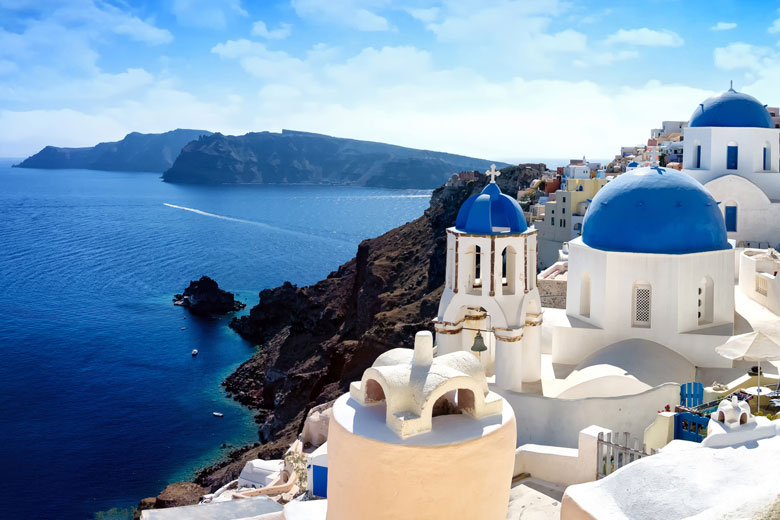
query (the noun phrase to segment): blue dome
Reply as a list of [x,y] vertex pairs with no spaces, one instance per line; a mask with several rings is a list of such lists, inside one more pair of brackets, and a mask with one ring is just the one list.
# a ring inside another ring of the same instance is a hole
[[627,164],[628,167],[637,167],[640,165],[635,161],[633,161]]
[[489,183],[480,194],[473,195],[466,200],[461,207],[456,219],[456,229],[468,233],[484,235],[489,235],[507,233],[522,233],[528,228],[521,208],[516,200],[502,193],[496,183]]
[[582,238],[584,243],[593,248],[604,250],[637,253],[681,254],[720,250],[730,248],[723,218],[716,202],[701,184],[690,176],[674,169],[644,167],[622,174],[603,187],[594,197],[584,217]]
[[723,93],[709,98],[699,105],[692,114],[689,123],[689,127],[745,127],[770,128],[774,127],[771,117],[765,106],[752,96],[729,89]]

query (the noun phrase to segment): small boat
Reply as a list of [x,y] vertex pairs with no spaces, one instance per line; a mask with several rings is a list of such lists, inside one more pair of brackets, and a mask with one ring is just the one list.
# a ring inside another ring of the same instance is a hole
[[216,417],[223,417],[224,414],[219,412],[213,412],[213,415]]
[[186,327],[181,327],[180,331],[181,330],[186,330]]
[[191,353],[193,357],[197,356],[198,355],[198,351],[197,349],[193,349]]

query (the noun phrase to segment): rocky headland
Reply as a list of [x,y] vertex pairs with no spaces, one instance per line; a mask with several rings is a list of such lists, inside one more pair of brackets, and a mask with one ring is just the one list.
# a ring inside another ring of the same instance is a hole
[[245,304],[235,299],[235,296],[230,292],[220,289],[216,281],[204,275],[199,280],[191,281],[189,285],[185,290],[183,294],[176,294],[173,299],[174,305],[179,305],[187,308],[193,314],[205,316],[210,315],[218,315],[239,310],[245,307]]
[[[412,346],[415,333],[420,330],[433,330],[431,321],[436,315],[444,283],[446,254],[446,228],[454,225],[458,210],[467,197],[482,190],[488,181],[484,175],[477,175],[475,180],[452,186],[441,186],[433,192],[429,208],[419,218],[360,244],[356,256],[313,286],[301,287],[288,283],[261,292],[259,302],[248,315],[233,319],[230,326],[246,339],[259,346],[258,351],[222,383],[233,398],[256,411],[260,442],[233,450],[222,461],[201,471],[195,478],[195,484],[210,492],[237,478],[247,460],[280,458],[302,429],[304,419],[311,408],[330,401],[347,391],[350,381],[358,380],[379,354],[391,348]],[[504,168],[497,181],[503,192],[514,195],[547,170],[543,164],[523,164]],[[143,507],[157,507],[168,502],[149,498],[142,502]]]
[[86,169],[110,171],[155,172],[161,173],[171,167],[184,146],[189,142],[212,133],[204,130],[178,129],[160,134],[144,134],[133,131],[120,141],[100,143],[94,147],[68,148],[49,146],[15,166],[22,168],[55,169]]
[[256,132],[238,136],[228,136],[217,133],[190,143],[183,149],[173,165],[163,175],[164,181],[180,183],[222,184],[229,183],[286,184],[331,184],[399,188],[433,188],[445,182],[452,173],[467,170],[484,170],[490,167],[490,161],[446,153],[415,149],[381,143],[334,137],[306,132],[284,130],[280,133],[270,132]]
[[[412,345],[415,333],[420,330],[433,330],[431,321],[436,315],[444,283],[446,254],[446,228],[454,225],[458,210],[467,197],[482,190],[488,181],[484,175],[478,175],[476,179],[461,186],[441,186],[433,192],[429,208],[417,219],[360,244],[355,257],[314,285],[301,288],[289,283],[260,292],[260,302],[247,315],[233,319],[230,326],[247,340],[259,345],[258,352],[222,383],[236,400],[255,410],[262,444],[237,452],[233,458],[201,473],[196,481],[208,489],[237,477],[245,461],[259,456],[279,456],[298,434],[309,408],[334,399],[346,391],[351,381],[358,380],[379,354],[391,348]],[[514,195],[547,170],[543,164],[523,164],[502,169],[497,181],[503,192]]]

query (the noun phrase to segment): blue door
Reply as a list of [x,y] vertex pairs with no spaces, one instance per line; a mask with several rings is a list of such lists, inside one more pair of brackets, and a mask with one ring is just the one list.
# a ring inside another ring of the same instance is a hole
[[690,382],[681,385],[680,398],[680,405],[688,408],[692,408],[701,405],[703,402],[703,384],[699,382]]
[[675,415],[674,439],[686,440],[696,442],[701,442],[706,435],[707,426],[710,419],[688,412],[683,412]]
[[323,498],[327,498],[328,467],[313,465],[312,469],[313,479],[312,491],[313,495]]
[[727,232],[737,232],[737,206],[725,206],[725,218],[726,228]]
[[738,146],[727,146],[727,169],[738,169]]

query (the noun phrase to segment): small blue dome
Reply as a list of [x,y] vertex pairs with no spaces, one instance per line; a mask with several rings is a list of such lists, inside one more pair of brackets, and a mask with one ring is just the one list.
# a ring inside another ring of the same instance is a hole
[[689,126],[694,127],[743,127],[770,128],[774,127],[771,117],[765,106],[752,96],[729,89],[725,92],[707,99],[697,107],[691,116]]
[[456,228],[460,231],[474,234],[489,235],[507,233],[522,233],[528,228],[521,208],[516,200],[502,193],[496,183],[489,183],[480,194],[473,195],[466,200],[461,207],[456,219]]
[[595,249],[636,253],[681,254],[720,250],[730,248],[723,218],[716,202],[700,183],[688,175],[676,170],[658,167],[652,168],[644,167],[622,174],[604,186],[594,197],[584,217],[582,238],[584,243]]
[[637,167],[640,165],[635,161],[633,161],[627,164],[628,167]]

